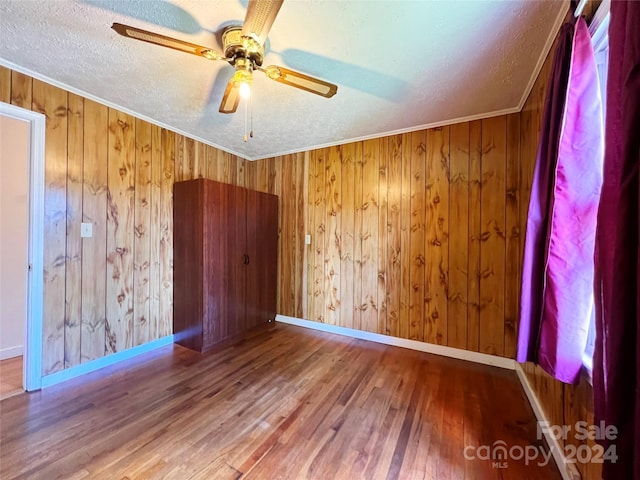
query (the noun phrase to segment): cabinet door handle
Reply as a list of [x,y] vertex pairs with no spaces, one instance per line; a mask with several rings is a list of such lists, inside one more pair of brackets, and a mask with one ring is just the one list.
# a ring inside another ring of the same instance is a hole
[[247,265],[250,263],[250,259],[249,255],[245,254],[244,257],[243,262],[246,266]]

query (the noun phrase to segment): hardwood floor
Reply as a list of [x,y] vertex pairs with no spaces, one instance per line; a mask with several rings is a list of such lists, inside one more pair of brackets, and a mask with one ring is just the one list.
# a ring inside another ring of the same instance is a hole
[[0,400],[4,399],[17,394],[24,393],[23,384],[23,355],[0,361]]
[[510,446],[543,445],[536,438],[536,424],[514,372],[281,324],[247,334],[242,340],[203,355],[175,346],[162,348],[119,366],[111,367],[42,391],[8,398],[0,403],[0,479],[224,479],[229,478],[282,479],[414,479],[560,479],[552,460],[545,466],[509,459],[505,468],[493,468],[490,460],[464,460],[465,445],[472,449],[501,440]]

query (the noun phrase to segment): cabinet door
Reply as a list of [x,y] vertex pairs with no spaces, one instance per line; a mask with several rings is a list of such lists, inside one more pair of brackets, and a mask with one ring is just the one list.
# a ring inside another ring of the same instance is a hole
[[247,253],[249,260],[247,267],[246,296],[246,307],[247,329],[275,319],[276,311],[277,279],[278,218],[278,198],[274,195],[247,190]]
[[211,181],[206,181],[206,189],[204,215],[205,230],[203,239],[205,255],[204,280],[204,349],[243,330],[245,313],[245,270],[243,262],[245,253],[245,194],[242,188]]
[[203,292],[203,250],[202,246],[203,230],[202,219],[203,211],[202,196],[203,192],[202,183],[190,182],[175,182],[174,187],[174,220],[173,224],[174,246],[174,298],[173,327],[177,343],[195,350],[201,350],[203,343],[203,331],[201,319],[203,314],[203,306],[201,301]]
[[228,185],[228,223],[227,250],[228,254],[227,261],[227,267],[229,272],[228,289],[229,294],[228,329],[227,336],[233,336],[246,330],[246,318],[245,299],[246,268],[245,263],[246,249],[245,245],[246,239],[246,190],[241,187]]

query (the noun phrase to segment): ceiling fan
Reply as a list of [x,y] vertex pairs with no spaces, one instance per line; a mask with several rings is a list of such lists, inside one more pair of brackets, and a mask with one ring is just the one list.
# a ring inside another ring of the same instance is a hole
[[219,108],[219,112],[228,114],[236,111],[241,97],[248,94],[255,70],[261,71],[270,79],[328,98],[332,97],[337,91],[337,86],[319,79],[275,65],[262,67],[265,41],[284,0],[250,0],[243,25],[233,25],[225,28],[222,35],[223,53],[209,48],[119,23],[115,23],[111,26],[119,35],[193,54],[211,60],[224,60],[235,68],[235,73],[228,83]]

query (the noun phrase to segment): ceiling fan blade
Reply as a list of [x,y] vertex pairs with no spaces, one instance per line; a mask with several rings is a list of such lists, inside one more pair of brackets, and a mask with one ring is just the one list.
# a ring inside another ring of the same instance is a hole
[[319,79],[294,71],[281,67],[272,65],[265,68],[260,68],[270,79],[328,98],[330,98],[337,93],[337,86]]
[[223,55],[216,51],[209,48],[152,32],[118,23],[113,23],[112,29],[122,36],[170,48],[176,50],[192,54],[212,60],[226,59]]
[[234,113],[237,109],[240,99],[240,91],[239,86],[232,76],[227,85],[227,86],[219,108],[219,112],[227,114]]
[[252,37],[263,46],[275,19],[284,0],[249,0],[249,4],[247,10],[242,30],[242,35]]

